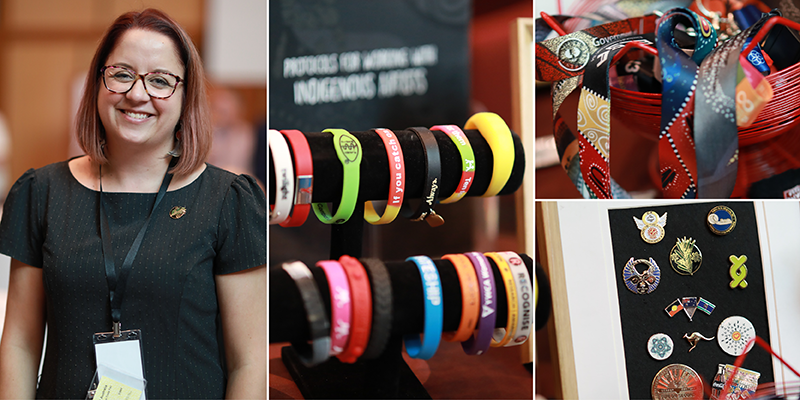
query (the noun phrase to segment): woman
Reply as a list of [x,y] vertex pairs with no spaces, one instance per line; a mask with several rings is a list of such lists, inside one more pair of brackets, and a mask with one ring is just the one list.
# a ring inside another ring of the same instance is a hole
[[[169,16],[153,9],[121,15],[106,32],[93,59],[78,116],[78,141],[87,155],[26,172],[11,188],[0,224],[0,251],[12,258],[6,318],[0,349],[0,398],[84,398],[95,373],[95,351],[92,341],[94,333],[111,331],[118,320],[122,330],[139,328],[147,398],[266,398],[266,201],[254,178],[235,175],[204,163],[211,144],[203,69],[198,54],[187,34]],[[46,322],[48,330],[44,364],[37,390],[37,378]],[[138,250],[134,240],[144,230]]]

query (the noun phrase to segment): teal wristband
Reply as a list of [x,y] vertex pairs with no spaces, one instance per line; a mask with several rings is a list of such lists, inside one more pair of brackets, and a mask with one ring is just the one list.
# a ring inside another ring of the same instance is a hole
[[441,339],[443,327],[443,300],[440,277],[435,264],[428,256],[414,256],[406,259],[406,261],[413,261],[418,267],[422,280],[424,296],[424,324],[422,341],[419,334],[406,334],[403,338],[407,354],[412,358],[427,359],[431,358],[437,350]]
[[335,214],[332,215],[327,203],[313,203],[314,212],[321,222],[328,224],[340,224],[346,222],[352,215],[355,209],[358,197],[360,176],[360,165],[362,157],[362,152],[360,142],[351,134],[343,129],[326,129],[322,132],[329,132],[333,134],[333,142],[335,150],[343,168],[343,179],[342,196]]

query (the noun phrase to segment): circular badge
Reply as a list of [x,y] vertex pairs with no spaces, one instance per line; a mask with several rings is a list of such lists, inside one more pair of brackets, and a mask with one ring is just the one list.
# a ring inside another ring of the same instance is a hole
[[[654,291],[660,282],[660,269],[652,257],[647,260],[641,259],[635,260],[632,256],[623,268],[623,277],[626,287],[631,291],[638,294],[648,294]],[[644,272],[639,273],[635,266],[641,263],[649,266]]]
[[667,217],[666,211],[660,218],[657,213],[653,211],[646,211],[641,220],[634,216],[633,218],[637,225],[637,228],[641,230],[640,235],[644,241],[651,244],[655,244],[662,240],[665,234],[665,228]]
[[756,336],[753,324],[745,318],[740,316],[732,316],[725,319],[719,326],[717,334],[717,339],[720,346],[728,355],[737,356],[749,351],[752,347],[746,348],[748,342]]
[[648,338],[647,348],[650,356],[657,360],[663,360],[669,358],[672,354],[674,345],[672,339],[667,335],[663,333],[657,333]]
[[651,388],[651,395],[654,400],[679,399],[703,399],[703,385],[700,377],[691,367],[681,364],[671,364],[661,369],[654,378]]
[[694,239],[685,237],[682,239],[678,239],[676,244],[672,249],[669,257],[672,268],[678,273],[682,275],[693,275],[700,267],[702,263],[702,255],[699,248],[697,247]]
[[574,72],[583,69],[588,62],[591,54],[589,47],[580,38],[570,38],[561,42],[556,50],[556,53],[559,58],[558,62],[561,67],[568,71]]
[[720,205],[715,207],[708,213],[707,220],[708,225],[713,232],[718,235],[725,235],[731,232],[736,225],[736,217],[734,211],[728,207]]

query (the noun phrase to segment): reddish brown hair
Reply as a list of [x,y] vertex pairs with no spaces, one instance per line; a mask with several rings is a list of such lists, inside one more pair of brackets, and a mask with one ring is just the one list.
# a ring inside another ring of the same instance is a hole
[[78,143],[87,155],[97,162],[104,164],[108,163],[103,147],[106,133],[99,116],[97,103],[99,90],[102,86],[100,70],[124,33],[131,29],[142,29],[163,34],[172,40],[185,69],[183,80],[183,107],[178,125],[181,133],[180,145],[182,153],[172,171],[175,175],[184,175],[193,171],[204,163],[210,150],[212,137],[207,96],[207,84],[203,67],[198,51],[185,31],[171,18],[162,11],[155,9],[147,9],[140,12],[128,12],[117,18],[104,35],[91,62],[84,91],[76,119]]

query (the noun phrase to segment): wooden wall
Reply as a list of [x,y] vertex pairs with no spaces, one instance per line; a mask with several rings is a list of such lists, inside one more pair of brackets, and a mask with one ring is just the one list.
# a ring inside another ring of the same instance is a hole
[[66,159],[69,153],[69,148],[76,82],[82,82],[100,37],[117,16],[127,11],[153,7],[160,8],[179,22],[192,37],[197,47],[202,50],[202,40],[205,0],[69,0],[3,0],[0,4],[0,110],[6,117],[11,137],[10,178],[13,182],[26,170]]

